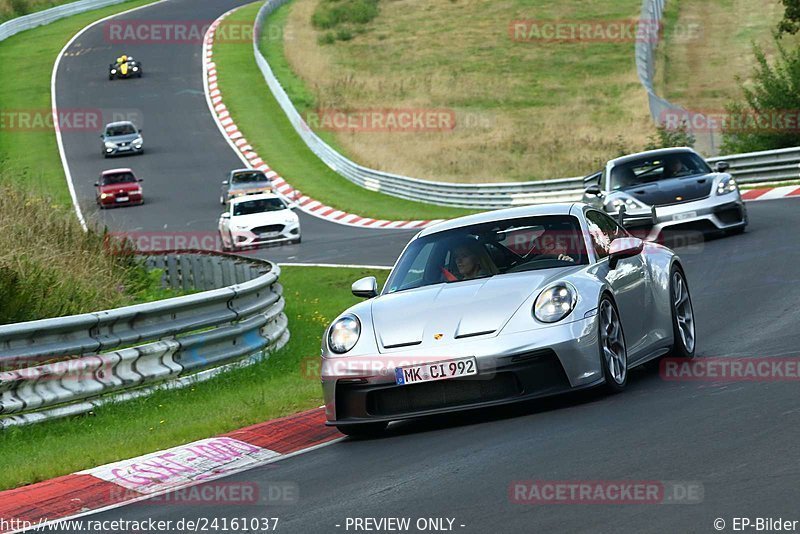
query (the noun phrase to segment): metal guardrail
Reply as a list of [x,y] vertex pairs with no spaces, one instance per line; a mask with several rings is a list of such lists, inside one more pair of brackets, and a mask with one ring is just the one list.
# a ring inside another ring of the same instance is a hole
[[15,18],[0,24],[0,41],[4,40],[20,32],[43,25],[49,24],[60,19],[73,15],[108,6],[125,2],[126,0],[81,0]]
[[200,293],[99,312],[0,326],[0,429],[89,411],[102,404],[147,394],[157,387],[176,388],[207,379],[228,369],[256,362],[284,345],[289,339],[278,266],[270,262],[237,256],[199,253],[147,257],[148,267],[164,269],[164,282],[168,287],[207,290]]
[[[441,205],[479,209],[492,209],[544,202],[580,200],[583,190],[582,177],[541,181],[483,184],[463,184],[428,181],[367,168],[350,160],[335,150],[314,133],[294,106],[259,48],[264,24],[268,16],[290,0],[267,0],[261,8],[256,18],[253,47],[256,62],[269,88],[297,133],[316,156],[343,177],[367,189],[411,200]],[[788,149],[711,158],[710,163],[723,159],[731,163],[731,173],[743,184],[800,178],[800,147]],[[667,110],[688,113],[683,108],[670,103],[656,94],[653,85],[658,31],[653,36],[637,39],[636,50],[636,61],[639,77],[648,94],[651,112],[656,120]],[[665,0],[644,0],[639,22],[652,28],[660,24]]]
[[[656,52],[662,32],[662,21],[663,13],[667,0],[643,0],[635,49],[635,57],[638,77],[648,96],[649,105],[651,116],[657,124],[661,124],[667,116],[686,118],[686,130],[695,137],[695,147],[704,154],[718,155],[721,144],[721,132],[705,130],[700,131],[691,127],[694,121],[693,117],[703,117],[700,113],[688,110],[657,95],[654,87],[656,56]],[[708,124],[709,120],[701,120],[699,124]]]

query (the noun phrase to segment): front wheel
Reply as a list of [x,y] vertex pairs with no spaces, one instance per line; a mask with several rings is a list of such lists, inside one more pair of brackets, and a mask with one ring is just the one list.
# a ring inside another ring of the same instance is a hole
[[673,336],[672,356],[683,358],[693,358],[695,353],[696,337],[693,309],[688,286],[685,276],[679,267],[673,267],[670,276],[670,295]]
[[603,297],[599,306],[599,339],[601,363],[605,380],[605,385],[608,390],[615,393],[623,391],[627,384],[627,350],[621,321],[615,306],[609,297]]
[[349,436],[362,438],[377,437],[383,433],[388,425],[386,422],[378,422],[376,423],[365,423],[354,425],[345,425],[337,426],[337,429],[342,433]]

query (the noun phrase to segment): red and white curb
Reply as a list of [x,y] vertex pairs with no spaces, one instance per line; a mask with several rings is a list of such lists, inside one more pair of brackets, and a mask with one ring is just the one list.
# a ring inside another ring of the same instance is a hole
[[[0,523],[0,532],[20,531],[24,522],[36,526],[66,518],[75,518],[137,502],[150,500],[154,505],[183,504],[220,504],[230,484],[220,483],[220,489],[215,488],[211,498],[207,499],[208,491],[190,495],[191,503],[157,499],[160,495],[181,490],[318,448],[343,437],[335,428],[324,426],[325,417],[323,409],[316,409],[258,424],[215,437],[194,442],[135,458],[113,463],[0,493],[0,517],[6,520],[5,524]],[[253,493],[253,484],[240,484],[246,492]],[[8,520],[13,518],[16,523],[16,528]]]
[[216,29],[223,20],[237,9],[237,8],[224,14],[212,23],[204,37],[203,52],[204,84],[208,104],[220,130],[246,166],[264,171],[271,180],[280,194],[296,204],[306,213],[329,221],[358,227],[392,229],[420,229],[442,221],[436,220],[393,221],[369,218],[338,210],[299,192],[268,166],[253,148],[238,128],[224,102],[218,83],[218,76],[216,65],[213,61],[213,48]]
[[800,197],[800,186],[793,185],[791,186],[786,186],[767,188],[761,188],[745,190],[744,189],[741,194],[744,201],[753,201],[768,200],[792,197]]

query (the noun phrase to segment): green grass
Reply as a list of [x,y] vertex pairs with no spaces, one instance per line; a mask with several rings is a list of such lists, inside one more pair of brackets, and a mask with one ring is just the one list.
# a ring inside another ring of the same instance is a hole
[[[133,0],[121,4],[69,17],[45,26],[23,32],[0,43],[0,111],[10,112],[24,110],[47,114],[51,108],[50,83],[53,64],[58,53],[72,36],[91,22],[115,13],[150,3],[155,0]],[[22,185],[26,189],[42,194],[46,194],[62,205],[70,205],[70,199],[53,131],[20,131],[7,127],[0,127],[0,166],[3,170],[4,181]]]
[[340,312],[357,301],[350,293],[349,284],[356,279],[373,274],[383,283],[389,271],[308,267],[285,267],[281,275],[291,336],[290,342],[266,361],[219,376],[213,380],[180,390],[158,392],[145,398],[101,407],[89,415],[4,430],[0,443],[0,455],[3,459],[3,467],[0,471],[0,489],[12,488],[223,433],[248,425],[319,406],[322,402],[319,379],[313,364],[319,356],[321,335],[329,322]]
[[[220,88],[227,106],[240,129],[253,147],[266,162],[295,188],[315,199],[338,209],[377,219],[427,219],[450,218],[471,213],[467,210],[437,206],[409,201],[370,191],[353,184],[330,169],[309,150],[295,131],[269,90],[254,61],[250,43],[218,43],[214,49],[214,60],[217,66]],[[253,21],[262,2],[258,2],[237,11],[222,24],[239,24],[243,21]],[[273,32],[266,26],[264,32],[268,36]]]

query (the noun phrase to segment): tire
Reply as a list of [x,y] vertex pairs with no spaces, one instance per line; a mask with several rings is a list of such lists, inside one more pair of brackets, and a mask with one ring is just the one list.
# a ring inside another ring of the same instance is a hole
[[294,244],[300,244],[302,242],[302,238],[300,235],[299,237],[291,242]]
[[617,393],[623,391],[627,384],[628,371],[627,362],[627,348],[621,321],[616,307],[611,299],[607,296],[603,296],[598,307],[598,341],[600,360],[605,382],[605,388],[612,393]]
[[360,438],[365,438],[378,437],[382,435],[389,424],[385,422],[380,422],[376,423],[365,423],[354,425],[347,425],[337,426],[337,429],[342,433],[348,436]]
[[694,358],[696,345],[696,333],[693,310],[689,288],[683,271],[677,266],[673,266],[670,272],[669,294],[673,335],[673,345],[670,352],[673,357],[684,358]]

